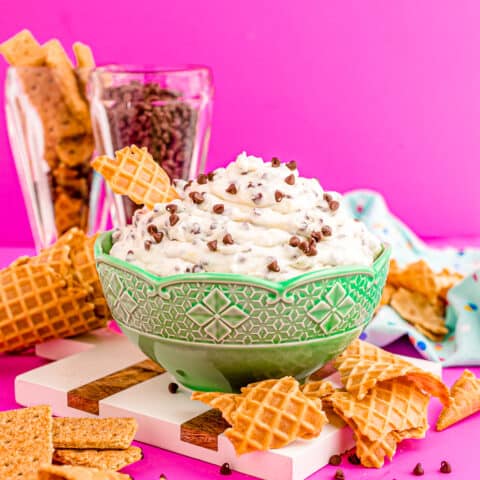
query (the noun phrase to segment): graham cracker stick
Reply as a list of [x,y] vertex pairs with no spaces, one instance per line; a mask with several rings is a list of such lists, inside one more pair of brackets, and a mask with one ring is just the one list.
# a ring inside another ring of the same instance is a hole
[[53,444],[56,449],[127,449],[131,444],[134,438],[137,428],[137,423],[135,419],[131,418],[55,418],[53,422]]
[[80,466],[116,471],[142,459],[143,455],[141,448],[131,446],[124,450],[108,450],[88,449],[84,450],[64,449],[55,450],[53,458],[54,463],[63,465]]

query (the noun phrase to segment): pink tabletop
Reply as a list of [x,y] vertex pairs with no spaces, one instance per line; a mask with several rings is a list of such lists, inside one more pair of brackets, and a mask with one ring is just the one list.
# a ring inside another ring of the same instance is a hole
[[[478,475],[478,464],[472,453],[477,450],[476,446],[480,429],[480,413],[442,432],[437,432],[432,428],[423,440],[406,440],[399,445],[396,456],[381,469],[375,470],[351,465],[344,459],[341,467],[326,467],[309,477],[312,480],[321,480],[332,479],[337,468],[343,468],[346,480],[366,480],[400,480],[414,477],[412,471],[417,462],[421,462],[425,471],[424,480],[445,478],[464,479],[476,479]],[[170,480],[216,478],[246,479],[252,477],[234,472],[229,478],[219,475],[219,467],[146,445],[141,445],[144,450],[144,460],[124,470],[136,480],[157,480],[162,473]],[[14,380],[17,375],[47,363],[47,361],[36,357],[32,351],[21,355],[0,355],[0,411],[19,407],[14,400]],[[5,265],[19,255],[32,253],[22,249],[0,249],[0,266]],[[418,356],[413,348],[407,341],[401,340],[390,346],[391,351],[405,355]],[[443,378],[449,386],[461,374],[462,368],[444,368]],[[429,422],[433,427],[441,407],[435,398],[431,403],[429,414]],[[446,460],[452,465],[452,473],[449,477],[438,472],[441,460]],[[470,368],[476,375],[480,377],[480,368]]]

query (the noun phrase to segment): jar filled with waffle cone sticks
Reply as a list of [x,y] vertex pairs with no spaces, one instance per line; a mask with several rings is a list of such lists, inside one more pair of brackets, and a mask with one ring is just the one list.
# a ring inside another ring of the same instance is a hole
[[12,149],[35,243],[37,250],[52,244],[56,239],[71,228],[76,227],[86,232],[89,228],[89,203],[92,173],[90,163],[94,150],[94,140],[92,132],[89,107],[86,95],[86,84],[89,73],[94,66],[94,60],[90,47],[78,42],[74,44],[75,67],[58,40],[54,39],[40,45],[28,30],[24,30],[0,45],[0,52],[9,64],[6,81],[6,106],[8,130]]

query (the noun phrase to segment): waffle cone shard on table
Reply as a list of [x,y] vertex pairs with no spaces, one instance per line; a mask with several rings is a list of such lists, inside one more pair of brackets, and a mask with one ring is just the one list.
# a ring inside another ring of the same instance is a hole
[[113,192],[128,196],[135,204],[143,204],[151,209],[157,203],[165,203],[180,197],[171,185],[168,175],[154,160],[145,147],[141,148],[133,145],[116,151],[114,160],[107,156],[100,156],[94,159],[92,165],[95,170],[102,175]]
[[342,381],[346,390],[362,400],[375,385],[380,382],[400,377],[405,377],[416,382],[418,386],[430,394],[439,398],[444,405],[449,405],[451,401],[449,391],[440,378],[413,365],[407,361],[395,355],[385,351],[369,343],[356,339],[335,361],[335,365],[340,373]]
[[414,383],[403,377],[378,383],[364,399],[360,400],[347,392],[336,392],[329,397],[335,410],[355,426],[355,430],[359,431],[370,440],[375,440],[392,431],[403,431],[417,428],[424,423],[427,416],[427,410],[430,397],[419,390]]
[[249,387],[242,392],[243,401],[232,415],[233,427],[225,431],[225,435],[230,439],[238,455],[254,451],[280,448],[287,445],[297,438],[312,439],[319,435],[326,420],[325,415],[318,408],[316,403],[304,395],[300,390],[298,382],[293,377],[285,377],[278,380],[266,380]]
[[479,411],[480,411],[480,380],[470,370],[465,370],[461,376],[456,381],[451,388],[452,403],[449,407],[445,407],[442,411],[437,421],[436,428],[439,431],[443,430],[465,418]]

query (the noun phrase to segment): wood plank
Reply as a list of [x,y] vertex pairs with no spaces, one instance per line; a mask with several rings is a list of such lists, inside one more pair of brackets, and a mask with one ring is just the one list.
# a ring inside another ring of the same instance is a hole
[[182,424],[180,431],[180,439],[185,442],[189,443],[209,449],[217,451],[218,449],[218,436],[231,426],[223,418],[220,411],[216,409],[212,409]]
[[165,369],[148,359],[81,386],[67,392],[67,402],[68,406],[85,412],[97,415],[99,414],[99,402],[108,397],[164,373]]

